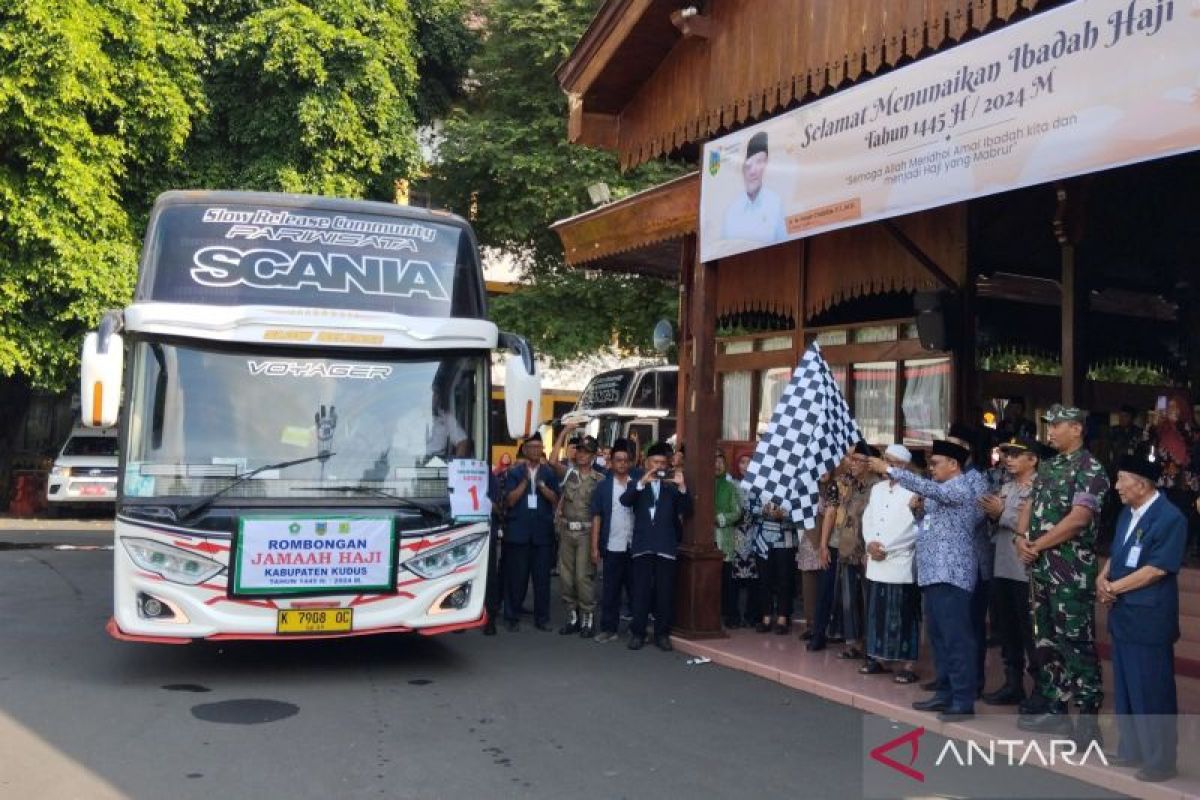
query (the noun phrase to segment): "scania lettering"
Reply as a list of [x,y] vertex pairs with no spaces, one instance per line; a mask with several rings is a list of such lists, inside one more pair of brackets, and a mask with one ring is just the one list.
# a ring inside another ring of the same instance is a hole
[[149,220],[133,303],[108,314],[84,340],[81,369],[82,417],[86,427],[120,426],[114,561],[114,612],[107,629],[117,639],[161,643],[232,639],[313,638],[414,631],[432,635],[483,624],[489,542],[488,505],[476,490],[479,474],[486,475],[492,350],[511,351],[504,368],[507,429],[528,436],[538,423],[540,383],[528,343],[488,322],[478,249],[470,227],[456,216],[382,203],[260,193],[171,191],[159,198]]

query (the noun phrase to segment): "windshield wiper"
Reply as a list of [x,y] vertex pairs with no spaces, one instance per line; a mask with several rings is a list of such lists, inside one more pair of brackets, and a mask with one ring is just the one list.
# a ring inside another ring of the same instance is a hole
[[326,452],[316,455],[262,466],[240,475],[228,485],[187,507],[177,516],[177,522],[182,523],[191,519],[211,506],[214,501],[239,485],[261,473],[272,470],[281,470],[293,466],[317,460],[323,461],[336,454],[332,452]]
[[291,487],[291,491],[321,491],[355,493],[369,494],[389,499],[404,507],[417,510],[444,523],[452,521],[450,517],[443,509],[380,489],[373,487],[354,485],[340,485],[338,486],[313,486]]

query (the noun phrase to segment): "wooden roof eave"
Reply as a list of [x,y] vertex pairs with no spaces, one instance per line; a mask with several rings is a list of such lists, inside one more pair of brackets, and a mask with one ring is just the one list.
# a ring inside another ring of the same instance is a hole
[[696,172],[672,180],[622,199],[554,223],[550,228],[559,236],[564,248],[567,264],[572,267],[599,268],[631,273],[654,274],[666,277],[678,267],[670,261],[669,255],[678,248],[654,248],[664,242],[674,242],[697,231],[699,211],[700,175]]
[[578,42],[567,57],[556,69],[554,74],[561,88],[569,94],[582,94],[607,65],[615,51],[638,23],[653,0],[606,0],[597,12]]

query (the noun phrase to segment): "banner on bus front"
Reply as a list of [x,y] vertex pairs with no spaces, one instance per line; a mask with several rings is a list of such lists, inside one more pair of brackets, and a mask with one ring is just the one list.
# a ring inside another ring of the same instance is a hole
[[248,516],[241,519],[231,558],[233,572],[231,580],[232,594],[261,596],[373,592],[394,592],[396,571],[395,527],[390,517],[325,516],[319,517],[285,516]]

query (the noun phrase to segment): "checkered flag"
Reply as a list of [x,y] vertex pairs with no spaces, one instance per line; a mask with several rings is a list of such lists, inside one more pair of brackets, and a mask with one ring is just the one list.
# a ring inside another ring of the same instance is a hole
[[743,489],[760,491],[764,502],[790,503],[793,523],[804,529],[816,527],[820,477],[829,472],[862,437],[840,390],[820,352],[819,346],[814,342],[806,351],[774,410],[764,435],[760,438],[742,484]]

